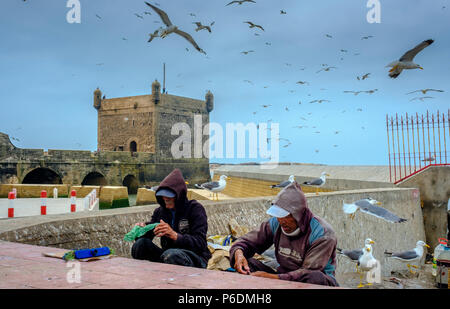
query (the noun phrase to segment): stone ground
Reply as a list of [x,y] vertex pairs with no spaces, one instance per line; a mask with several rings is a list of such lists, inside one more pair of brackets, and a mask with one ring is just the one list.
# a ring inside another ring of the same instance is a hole
[[[437,289],[435,282],[435,277],[432,276],[432,264],[424,264],[419,271],[417,269],[415,274],[411,274],[408,270],[394,272],[388,277],[382,277],[381,283],[375,284],[371,286],[365,286],[360,289]],[[358,273],[347,273],[342,275],[338,275],[337,278],[342,287],[351,288],[358,288],[360,278]],[[365,277],[363,277],[363,284],[366,284]]]

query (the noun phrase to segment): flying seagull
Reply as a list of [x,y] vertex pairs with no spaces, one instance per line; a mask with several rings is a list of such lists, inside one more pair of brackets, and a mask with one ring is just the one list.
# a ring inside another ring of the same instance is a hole
[[196,188],[201,189],[205,189],[213,193],[213,200],[214,198],[214,193],[216,196],[218,201],[218,192],[220,192],[224,190],[226,186],[226,179],[229,178],[225,175],[221,175],[219,179],[219,181],[213,181],[204,183],[200,185],[196,184],[195,185]]
[[259,25],[253,23],[249,21],[246,21],[242,23],[246,23],[249,24],[249,28],[255,28],[253,27],[259,28],[264,31],[265,31],[263,27]]
[[206,29],[210,34],[211,32],[211,27],[214,23],[213,21],[210,25],[210,26],[200,24],[202,23],[200,22],[193,22],[197,25],[197,29],[195,29],[196,32],[201,30]]
[[407,266],[410,272],[415,273],[411,270],[411,266],[415,268],[419,267],[415,265],[411,265],[408,263],[415,261],[419,262],[423,255],[424,251],[424,246],[428,248],[430,248],[431,247],[424,242],[420,240],[418,240],[415,248],[411,250],[400,252],[390,252],[386,251],[384,252],[387,257],[393,258],[399,260],[403,262],[408,262]]
[[412,49],[408,51],[397,61],[395,61],[387,65],[386,67],[393,67],[389,72],[389,76],[392,78],[397,78],[401,73],[405,69],[416,69],[418,68],[424,70],[421,66],[413,62],[414,57],[420,52],[434,42],[434,40],[430,39],[424,41]]
[[336,67],[332,66],[330,67],[322,68],[322,69],[316,72],[317,73],[321,72],[322,71],[326,71],[327,72],[331,70],[329,69],[338,69]]
[[[360,249],[350,250],[343,250],[340,248],[336,248],[337,254],[344,256],[349,259],[353,262],[358,263],[359,258],[363,255],[363,252],[364,248]],[[372,239],[368,238],[365,241],[365,245],[369,244],[373,244],[375,243]],[[356,265],[356,269],[358,272],[358,265]]]
[[360,39],[362,40],[366,40],[370,38],[373,38],[373,36],[369,35],[370,36],[365,36]]
[[303,182],[304,185],[311,186],[315,186],[316,188],[316,195],[318,195],[319,186],[320,187],[322,187],[326,182],[326,176],[331,176],[325,172],[322,172],[320,178],[318,178],[308,181]]
[[230,5],[234,3],[239,3],[237,4],[241,5],[245,2],[257,3],[255,1],[251,0],[234,0],[236,1],[232,1],[226,5],[226,6]]
[[316,102],[320,104],[320,103],[325,102],[332,102],[329,100],[321,99],[319,100],[315,100],[308,102],[311,103],[315,103]]
[[143,16],[136,13],[134,13],[135,16],[139,18],[143,19]]
[[187,40],[200,52],[206,55],[206,54],[197,44],[194,40],[189,34],[178,29],[177,26],[173,25],[170,20],[166,12],[154,6],[147,2],[145,2],[148,6],[152,8],[160,17],[163,22],[167,27],[168,28],[160,28],[159,31],[159,35],[162,39],[164,38],[168,35],[172,33],[175,33],[183,37]]
[[369,77],[369,75],[372,73],[368,73],[364,74],[364,75],[360,77],[358,75],[357,79],[360,80],[364,80]]
[[444,90],[432,89],[426,88],[428,89],[424,89],[413,91],[406,94],[410,94],[418,92],[423,92],[421,93],[425,94],[430,91],[439,92],[444,92]]
[[411,99],[410,101],[419,100],[423,102],[424,99],[433,99],[434,97],[429,96],[426,96],[422,97],[416,97]]
[[287,14],[286,11],[282,10],[280,10],[280,14]]
[[295,179],[294,175],[290,175],[288,180],[275,185],[271,185],[271,188],[283,188],[287,186],[293,182],[295,181]]
[[352,219],[354,218],[358,209],[362,212],[369,214],[387,221],[393,223],[400,223],[408,220],[399,217],[393,213],[383,208],[375,205],[381,203],[376,200],[369,197],[369,198],[362,199],[350,204],[343,203],[343,209],[344,213],[349,214]]
[[248,51],[242,51],[241,53],[246,55],[251,52],[254,52],[254,50],[250,50]]

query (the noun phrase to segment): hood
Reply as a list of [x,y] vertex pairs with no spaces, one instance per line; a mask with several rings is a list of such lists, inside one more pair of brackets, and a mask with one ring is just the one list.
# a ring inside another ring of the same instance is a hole
[[[183,208],[187,200],[187,187],[181,171],[180,169],[175,169],[162,180],[156,192],[163,188],[170,189],[176,193],[175,201],[175,208],[178,210]],[[160,196],[156,196],[157,201],[161,206],[165,208],[165,204],[163,198]]]
[[289,212],[293,216],[302,232],[306,230],[309,223],[312,217],[312,214],[307,205],[306,198],[300,186],[297,182],[293,182],[280,191],[272,203]]

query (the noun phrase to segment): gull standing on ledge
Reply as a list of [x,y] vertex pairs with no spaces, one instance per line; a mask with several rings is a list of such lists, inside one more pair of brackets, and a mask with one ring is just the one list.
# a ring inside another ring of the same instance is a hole
[[321,176],[319,178],[304,182],[303,184],[306,185],[311,186],[315,186],[316,188],[316,195],[320,194],[318,193],[319,187],[322,187],[326,182],[326,176],[331,176],[325,172],[322,172]]
[[205,189],[213,193],[213,201],[214,199],[214,193],[216,196],[218,202],[218,192],[220,192],[224,190],[226,186],[226,179],[229,178],[225,175],[221,175],[219,181],[213,181],[204,183],[200,185],[196,184],[195,183],[195,187],[201,189]]
[[[350,250],[343,250],[340,248],[336,248],[337,252],[337,254],[345,256],[353,262],[357,263],[359,259],[363,254],[364,252],[364,248],[360,249]],[[370,245],[375,243],[372,239],[368,238],[365,241],[365,245]],[[356,270],[358,273],[358,265],[356,265]]]
[[283,188],[287,186],[293,182],[295,181],[295,179],[294,175],[290,175],[288,180],[275,185],[271,185],[271,188]]
[[397,61],[395,61],[387,65],[386,67],[393,67],[389,72],[389,76],[392,78],[397,78],[404,69],[416,69],[418,68],[424,70],[421,66],[413,62],[414,57],[421,51],[425,48],[432,44],[435,40],[431,39],[424,41],[412,49],[408,51]]
[[[178,29],[178,27],[172,24],[166,12],[154,6],[147,2],[145,2],[148,6],[152,8],[160,17],[163,22],[167,27],[168,28],[161,28],[157,31],[159,31],[159,35],[162,39],[166,37],[168,35],[172,33],[175,33],[183,37],[187,40],[200,52],[206,55],[206,54],[197,44],[194,40],[189,34]],[[154,34],[150,34],[151,37],[149,41],[150,41],[155,37],[157,33],[152,33]]]
[[[370,244],[366,244],[364,250],[363,248],[363,253],[358,260],[357,266],[359,266],[359,270],[358,271],[360,274],[360,282],[358,286],[356,287],[360,288],[365,286],[362,283],[362,278],[364,270],[365,272],[369,271],[379,264],[378,260],[375,259],[372,254],[372,247]],[[372,283],[368,282],[370,283],[367,283],[368,286],[372,285]]]
[[[419,264],[424,252],[424,246],[428,248],[430,248],[431,247],[424,242],[420,240],[416,242],[416,248],[415,248],[411,250],[400,252],[390,252],[386,251],[384,252],[387,257],[390,257],[399,260],[403,262],[409,262],[417,261],[418,263]],[[412,265],[408,263],[407,266],[410,272],[414,273],[411,269],[411,267],[418,268],[420,266]]]
[[393,223],[400,223],[408,220],[399,217],[393,213],[383,208],[375,205],[377,204],[379,205],[382,203],[378,201],[369,197],[370,198],[362,199],[357,201],[352,204],[347,204],[343,201],[343,209],[344,213],[349,214],[352,219],[354,219],[357,210],[360,209],[360,211],[366,213]]

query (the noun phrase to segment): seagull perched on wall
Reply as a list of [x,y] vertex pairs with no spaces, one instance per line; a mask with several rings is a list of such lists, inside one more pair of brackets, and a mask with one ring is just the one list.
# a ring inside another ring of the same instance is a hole
[[384,252],[387,257],[393,258],[399,260],[403,262],[408,262],[407,266],[410,272],[414,273],[411,269],[411,267],[418,268],[418,266],[414,265],[410,265],[409,263],[416,261],[419,263],[421,258],[422,258],[424,251],[424,246],[428,248],[430,248],[431,247],[424,242],[420,240],[416,242],[416,248],[415,248],[411,250],[400,252],[390,252],[386,251]]
[[322,172],[321,176],[319,178],[304,182],[303,184],[309,186],[315,186],[316,188],[316,195],[318,195],[319,186],[320,187],[322,187],[326,182],[326,176],[331,176],[325,172]]
[[349,214],[352,219],[354,219],[357,210],[359,209],[361,212],[369,214],[387,221],[393,223],[400,223],[408,220],[399,217],[393,213],[383,208],[375,205],[381,205],[381,202],[378,201],[369,197],[368,198],[362,199],[350,204],[343,203],[343,209],[344,213]]
[[393,67],[389,72],[389,76],[392,78],[397,78],[401,73],[405,69],[423,69],[421,66],[413,62],[414,57],[420,52],[434,42],[434,40],[430,39],[424,41],[412,49],[408,51],[397,61],[392,62],[385,67]]
[[[356,287],[360,288],[365,286],[362,283],[363,272],[366,272],[371,270],[378,265],[379,265],[379,262],[373,257],[372,252],[372,247],[370,244],[366,244],[363,250],[363,254],[359,257],[357,265],[359,269],[358,268],[358,272],[360,275],[360,282],[358,286]],[[367,283],[367,285],[372,285],[371,283]]]
[[295,181],[295,179],[294,175],[290,175],[288,180],[275,185],[271,185],[271,188],[283,188],[287,186],[293,182]]
[[165,28],[160,28],[158,29],[159,33],[159,35],[162,39],[166,37],[168,35],[172,33],[175,33],[183,37],[188,41],[200,52],[206,55],[207,54],[203,51],[189,34],[178,29],[178,27],[172,24],[166,12],[154,6],[147,2],[145,2],[148,6],[152,8],[160,17],[163,22],[167,27]]
[[205,189],[213,193],[213,201],[214,199],[214,193],[216,196],[218,201],[218,192],[220,192],[224,190],[226,186],[226,179],[229,178],[225,175],[221,175],[219,179],[219,181],[213,181],[204,183],[200,185],[196,184],[195,185],[196,188],[201,189]]
[[[337,254],[344,256],[349,259],[353,262],[358,263],[359,258],[363,255],[364,248],[360,249],[350,250],[344,250],[340,248],[336,248]],[[372,239],[368,238],[365,241],[365,245],[369,244],[373,244],[375,243]],[[356,265],[356,269],[358,272],[358,265]]]

